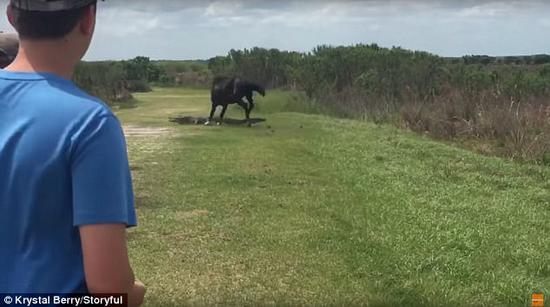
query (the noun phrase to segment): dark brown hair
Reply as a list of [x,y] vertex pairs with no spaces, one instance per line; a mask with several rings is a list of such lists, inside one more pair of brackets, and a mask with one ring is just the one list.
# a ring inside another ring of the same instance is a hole
[[95,6],[96,2],[91,3],[91,4],[81,8],[70,10],[51,12],[30,11],[22,10],[12,6],[14,26],[18,33],[21,39],[29,39],[33,40],[48,39],[58,39],[63,37],[70,33],[82,18],[91,5]]

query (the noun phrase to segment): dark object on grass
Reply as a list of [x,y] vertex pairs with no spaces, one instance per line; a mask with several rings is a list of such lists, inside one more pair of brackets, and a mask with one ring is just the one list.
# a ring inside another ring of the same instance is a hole
[[[209,119],[204,117],[198,117],[187,116],[183,117],[170,118],[169,121],[183,125],[192,125],[207,124],[209,121]],[[257,118],[243,119],[241,120],[228,118],[224,120],[224,124],[240,126],[241,125],[246,125],[250,126],[256,124],[267,121],[263,118]]]
[[[250,121],[250,114],[254,107],[253,92],[257,92],[263,96],[265,96],[265,89],[261,86],[255,83],[236,77],[231,78],[227,77],[222,77],[218,76],[214,80],[211,91],[211,98],[212,106],[209,118],[205,124],[209,124],[212,120],[216,109],[219,105],[223,107],[218,124],[225,121],[223,118],[229,104],[237,104],[245,110],[246,121]],[[244,99],[246,96],[246,102]]]
[[207,118],[199,117],[186,116],[184,117],[169,118],[169,121],[183,125],[190,125],[203,124],[207,122],[208,120]]

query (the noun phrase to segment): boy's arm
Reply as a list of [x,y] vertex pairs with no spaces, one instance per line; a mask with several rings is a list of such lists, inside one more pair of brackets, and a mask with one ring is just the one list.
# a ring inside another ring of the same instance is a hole
[[128,293],[128,306],[140,306],[143,302],[145,291],[145,287],[141,282],[136,281],[132,270],[129,261],[126,242],[126,225],[122,224],[101,224],[97,225],[88,225],[80,226],[80,233],[83,255],[86,282],[89,292],[93,294],[120,293]]

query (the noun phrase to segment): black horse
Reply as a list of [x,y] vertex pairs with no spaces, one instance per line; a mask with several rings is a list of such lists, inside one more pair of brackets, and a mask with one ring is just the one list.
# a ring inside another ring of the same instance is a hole
[[[265,89],[259,85],[237,77],[229,78],[230,77],[215,77],[211,91],[211,96],[212,106],[209,118],[205,125],[209,125],[213,118],[216,109],[219,105],[223,107],[220,117],[220,122],[217,124],[221,124],[226,111],[229,104],[237,104],[245,110],[246,119],[250,124],[250,113],[254,107],[253,92],[257,92],[263,96],[265,96]],[[246,96],[246,102],[244,99]]]

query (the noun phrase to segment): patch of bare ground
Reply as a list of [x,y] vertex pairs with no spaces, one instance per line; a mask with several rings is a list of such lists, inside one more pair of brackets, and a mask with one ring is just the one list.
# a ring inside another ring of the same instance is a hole
[[124,133],[126,137],[150,137],[167,136],[174,132],[174,130],[170,128],[162,127],[143,127],[128,125],[123,126]]
[[196,209],[197,210],[185,211],[179,211],[175,213],[175,218],[179,220],[184,220],[193,218],[198,217],[205,216],[209,215],[209,211]]

